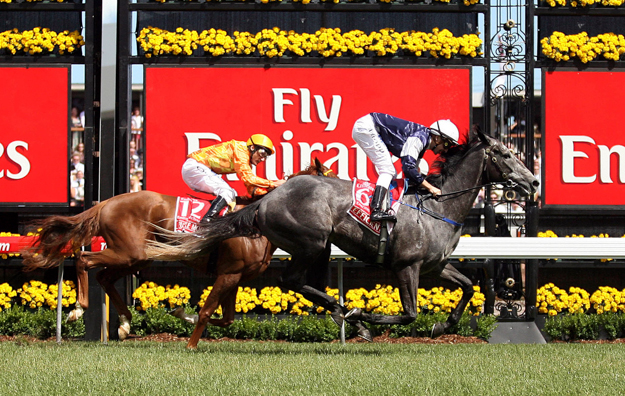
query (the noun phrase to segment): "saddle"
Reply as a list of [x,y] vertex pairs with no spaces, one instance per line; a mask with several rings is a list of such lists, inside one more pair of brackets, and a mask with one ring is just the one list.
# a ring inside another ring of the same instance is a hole
[[[382,222],[371,222],[370,218],[371,212],[370,204],[371,198],[375,189],[375,184],[368,181],[354,179],[352,193],[352,205],[348,211],[349,215],[376,235],[380,235],[382,226]],[[398,212],[401,200],[404,194],[408,182],[405,180],[394,180],[389,189],[389,194],[391,203],[390,208],[396,213]],[[393,224],[388,224],[389,232],[393,229]]]

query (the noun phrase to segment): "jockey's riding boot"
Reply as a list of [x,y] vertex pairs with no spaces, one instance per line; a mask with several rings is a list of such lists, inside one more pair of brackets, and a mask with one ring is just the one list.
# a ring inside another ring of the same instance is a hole
[[220,212],[228,205],[226,199],[221,196],[217,196],[212,202],[210,208],[201,220],[199,225],[206,224]]
[[396,217],[382,210],[382,203],[385,198],[387,191],[386,187],[380,186],[376,186],[374,194],[371,203],[371,215],[370,220],[374,222],[388,221],[395,222],[397,221]]

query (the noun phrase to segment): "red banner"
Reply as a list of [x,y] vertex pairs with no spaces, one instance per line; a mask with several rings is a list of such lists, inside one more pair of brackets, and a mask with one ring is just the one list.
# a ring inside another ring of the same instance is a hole
[[65,67],[30,67],[0,67],[0,81],[2,81],[2,95],[0,95],[0,123],[1,127],[0,142],[0,203],[68,203],[69,162],[68,157],[68,116],[69,91],[68,82],[69,70]]
[[[367,180],[376,178],[375,170],[362,151],[356,147],[351,135],[353,124],[360,117],[371,112],[382,112],[429,126],[438,119],[450,118],[464,134],[470,129],[471,95],[471,68],[376,68],[228,67],[176,68],[146,67],[145,77],[146,91],[146,189],[179,196],[191,191],[180,178],[181,167],[188,153],[206,146],[231,139],[247,140],[252,133],[268,134],[278,151],[255,170],[259,176],[274,180],[305,169],[316,156],[345,179],[358,178]],[[242,196],[245,190],[238,181],[234,186]],[[225,177],[227,181],[237,180],[233,175]]]
[[625,97],[620,87],[625,86],[625,72],[565,72],[560,71],[544,73],[544,89],[545,121],[543,162],[544,170],[543,201],[545,205],[625,205],[625,124],[621,118],[623,112],[621,108]]

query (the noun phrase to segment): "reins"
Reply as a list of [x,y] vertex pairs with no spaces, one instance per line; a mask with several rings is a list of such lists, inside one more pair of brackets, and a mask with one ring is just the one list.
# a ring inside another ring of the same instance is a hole
[[[419,211],[436,219],[446,222],[455,226],[461,226],[465,223],[459,223],[423,206],[424,202],[435,197],[431,194],[426,194],[422,197],[417,193],[414,194],[418,201],[417,206],[413,206],[402,201],[398,202],[403,205]],[[457,198],[467,193],[487,187],[494,186],[500,184],[499,182],[490,182],[480,185],[439,195],[436,199],[439,202],[443,202],[449,199]],[[507,181],[507,187],[512,188],[516,184],[512,180],[508,179],[507,175],[501,168],[496,157],[492,156],[492,147],[488,147],[485,151],[483,166],[483,177],[488,178],[487,167],[487,162],[490,157],[491,159],[497,169]]]

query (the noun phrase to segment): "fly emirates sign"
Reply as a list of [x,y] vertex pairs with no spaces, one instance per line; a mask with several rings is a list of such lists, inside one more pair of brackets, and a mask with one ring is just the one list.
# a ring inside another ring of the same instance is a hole
[[567,205],[612,206],[625,204],[625,124],[622,119],[623,112],[621,108],[625,95],[620,88],[625,86],[625,72],[566,72],[553,72],[544,74],[545,97],[545,121],[543,162],[544,166],[543,177],[544,204],[549,205]]
[[[470,123],[470,68],[297,68],[291,67],[247,68],[229,67],[180,68],[147,67],[145,76],[146,90],[146,189],[176,195],[193,193],[182,181],[180,171],[187,154],[203,147],[227,140],[247,140],[253,133],[262,133],[272,138],[277,153],[256,168],[256,174],[267,179],[276,180],[304,169],[317,157],[344,179],[375,179],[377,175],[373,166],[351,137],[352,126],[357,119],[370,112],[382,112],[426,125],[442,118],[449,118],[458,125],[462,134],[468,131]],[[245,190],[234,174],[226,177],[242,196]],[[400,163],[396,160],[397,168],[401,172]]]

